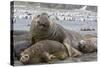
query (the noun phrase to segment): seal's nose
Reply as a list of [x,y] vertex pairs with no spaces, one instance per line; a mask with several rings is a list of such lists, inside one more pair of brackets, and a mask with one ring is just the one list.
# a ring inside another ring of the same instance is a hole
[[38,26],[45,27],[46,25],[46,23],[43,23],[42,21],[42,23],[39,21],[36,22],[40,25]]
[[29,56],[27,55],[25,55],[21,57],[20,60],[20,61],[24,63],[28,61],[29,60]]
[[37,21],[38,24],[40,24],[40,21]]

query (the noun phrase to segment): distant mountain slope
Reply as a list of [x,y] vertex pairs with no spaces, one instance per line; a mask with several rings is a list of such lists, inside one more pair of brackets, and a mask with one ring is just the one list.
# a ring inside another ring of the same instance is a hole
[[[22,5],[28,7],[37,7],[37,6],[49,8],[62,9],[71,10],[76,9],[80,9],[86,5],[79,5],[65,4],[59,4],[53,3],[55,4],[51,3],[44,3],[34,2],[30,2],[18,1],[13,2],[16,4],[14,5],[20,5],[18,6]],[[93,12],[97,12],[97,6],[93,6],[87,5],[87,6],[86,10],[93,11]]]

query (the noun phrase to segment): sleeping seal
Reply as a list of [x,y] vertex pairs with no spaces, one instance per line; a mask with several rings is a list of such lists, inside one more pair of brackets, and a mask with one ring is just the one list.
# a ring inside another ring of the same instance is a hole
[[96,37],[92,37],[84,40],[81,40],[79,43],[79,50],[84,53],[89,53],[98,51],[97,50],[97,38]]
[[20,61],[24,64],[33,64],[43,62],[43,61],[46,62],[50,63],[50,61],[54,60],[52,59],[57,59],[64,60],[68,55],[66,52],[66,50],[64,46],[59,42],[57,41],[47,40],[43,40],[41,41],[40,41],[31,46],[23,51],[21,54],[21,56]]
[[76,52],[75,56],[76,55],[81,55],[81,52],[77,50],[78,45],[79,41],[83,38],[80,36],[81,35],[77,33],[63,28],[62,26],[56,23],[51,20],[50,19],[47,13],[42,13],[42,14],[35,16],[32,21],[30,29],[30,39],[31,37],[30,41],[31,39],[31,44],[33,44],[39,41],[44,40],[53,40],[61,42],[66,48],[68,52],[70,58],[72,55],[72,51],[70,50],[74,49]]

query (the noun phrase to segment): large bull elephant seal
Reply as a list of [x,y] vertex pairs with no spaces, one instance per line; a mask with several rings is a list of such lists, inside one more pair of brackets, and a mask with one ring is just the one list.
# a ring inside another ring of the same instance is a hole
[[70,58],[73,54],[72,53],[73,49],[75,52],[74,56],[75,54],[75,56],[79,55],[77,56],[81,55],[81,51],[80,53],[77,49],[76,51],[78,44],[78,43],[81,39],[81,37],[78,33],[68,30],[64,29],[63,27],[56,23],[51,20],[50,19],[47,13],[43,13],[34,17],[31,24],[30,31],[31,43],[33,44],[39,41],[44,40],[53,40],[61,42],[66,48],[68,52]]

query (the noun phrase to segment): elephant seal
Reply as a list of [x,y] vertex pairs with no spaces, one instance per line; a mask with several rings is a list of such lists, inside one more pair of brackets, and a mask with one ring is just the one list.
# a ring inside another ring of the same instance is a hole
[[92,37],[84,40],[81,40],[79,43],[79,50],[83,52],[83,53],[87,53],[96,52],[97,50],[97,38],[96,37]]
[[66,49],[60,42],[51,40],[43,40],[41,41],[40,41],[29,47],[30,48],[24,49],[26,50],[22,52],[21,55],[20,61],[24,64],[33,64],[43,62],[43,61],[46,62],[50,63],[52,60],[53,59],[58,59],[63,60],[69,55],[67,54],[66,53]]
[[39,41],[44,40],[53,40],[61,42],[66,48],[68,52],[70,58],[72,55],[72,51],[70,50],[74,49],[75,50],[77,55],[79,55],[77,54],[81,55],[81,52],[77,50],[78,48],[78,44],[81,39],[82,39],[81,35],[76,32],[75,32],[65,29],[60,25],[52,21],[49,17],[47,13],[41,13],[41,14],[34,17],[31,24],[30,31],[30,36],[31,40],[30,38],[32,44],[33,44]]

